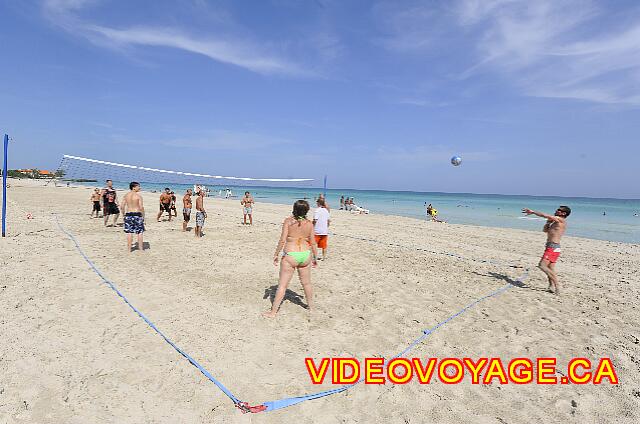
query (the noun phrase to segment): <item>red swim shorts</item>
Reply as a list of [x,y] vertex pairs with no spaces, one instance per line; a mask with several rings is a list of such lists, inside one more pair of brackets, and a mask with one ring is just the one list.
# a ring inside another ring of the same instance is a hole
[[315,235],[316,245],[317,243],[318,248],[326,249],[327,247],[328,235]]
[[561,249],[557,248],[547,247],[544,252],[544,253],[542,257],[543,260],[547,260],[551,263],[556,263],[561,253]]

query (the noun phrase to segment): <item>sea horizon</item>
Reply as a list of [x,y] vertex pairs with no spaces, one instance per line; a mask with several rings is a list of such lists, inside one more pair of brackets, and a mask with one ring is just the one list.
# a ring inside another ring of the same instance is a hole
[[[522,229],[536,231],[541,229],[545,221],[541,218],[523,215],[520,210],[525,207],[552,214],[560,204],[571,206],[572,213],[568,220],[567,235],[614,242],[640,243],[640,199],[552,196],[468,193],[422,192],[417,191],[328,188],[326,192],[328,202],[332,210],[338,210],[340,196],[354,197],[356,205],[367,209],[373,214],[395,215],[426,220],[425,205],[431,203],[439,212],[439,217],[449,223],[490,227]],[[325,190],[321,187],[278,187],[258,185],[202,184],[210,189],[211,197],[224,197],[225,188],[230,188],[237,199],[246,191],[250,191],[258,202],[281,204],[290,204],[301,198],[312,200]],[[147,182],[141,181],[144,190],[153,192],[169,187],[177,193],[179,207],[182,192],[188,188],[192,188],[193,184]],[[113,181],[117,189],[128,189],[128,182]],[[81,184],[92,186],[91,182]]]

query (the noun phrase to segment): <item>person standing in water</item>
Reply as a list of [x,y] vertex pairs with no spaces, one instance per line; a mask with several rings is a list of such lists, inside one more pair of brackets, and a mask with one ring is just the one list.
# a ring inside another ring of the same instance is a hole
[[560,206],[556,211],[554,215],[550,215],[532,210],[527,208],[522,209],[522,212],[527,215],[535,215],[547,219],[542,231],[547,233],[547,241],[545,246],[545,250],[538,266],[548,277],[549,284],[548,291],[552,293],[554,288],[556,296],[560,294],[558,277],[555,271],[555,265],[561,253],[560,241],[566,230],[566,218],[571,214],[571,209],[567,206]]
[[[426,214],[428,220],[433,220],[433,209],[432,204],[428,204],[428,206],[426,206]],[[426,201],[425,204],[426,205]]]
[[[314,226],[306,217],[310,208],[308,202],[304,200],[294,202],[292,216],[286,218],[282,225],[281,235],[276,248],[273,259],[274,266],[280,265],[279,282],[270,312],[263,313],[263,317],[274,318],[277,314],[280,306],[284,298],[286,291],[296,269],[304,291],[308,311],[312,311],[312,304],[311,267],[315,268],[317,264],[317,251],[314,233]],[[284,249],[285,254],[281,257],[280,253]]]
[[130,254],[132,250],[132,242],[133,234],[137,234],[137,251],[144,251],[143,234],[145,230],[144,223],[144,209],[142,196],[139,194],[140,188],[140,184],[137,182],[131,182],[129,186],[131,191],[125,195],[122,201],[121,206],[122,211],[125,212],[124,219],[124,231],[127,235],[127,250]]

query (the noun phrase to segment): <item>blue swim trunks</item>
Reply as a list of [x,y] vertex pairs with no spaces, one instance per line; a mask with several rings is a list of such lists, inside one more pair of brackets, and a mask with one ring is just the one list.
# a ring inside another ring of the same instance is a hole
[[205,218],[205,214],[202,212],[198,211],[196,214],[196,226],[200,227],[204,227]]
[[144,218],[141,213],[137,212],[132,212],[126,214],[124,218],[124,233],[132,233],[139,234],[145,232],[144,222]]

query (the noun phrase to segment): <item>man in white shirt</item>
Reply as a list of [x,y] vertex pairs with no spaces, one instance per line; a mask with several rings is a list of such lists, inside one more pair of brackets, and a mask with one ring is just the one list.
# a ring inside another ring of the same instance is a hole
[[330,223],[330,214],[326,206],[324,198],[319,198],[317,201],[317,207],[314,213],[313,223],[316,243],[318,247],[322,249],[322,259],[326,259],[328,250],[327,246],[328,238],[328,231]]

